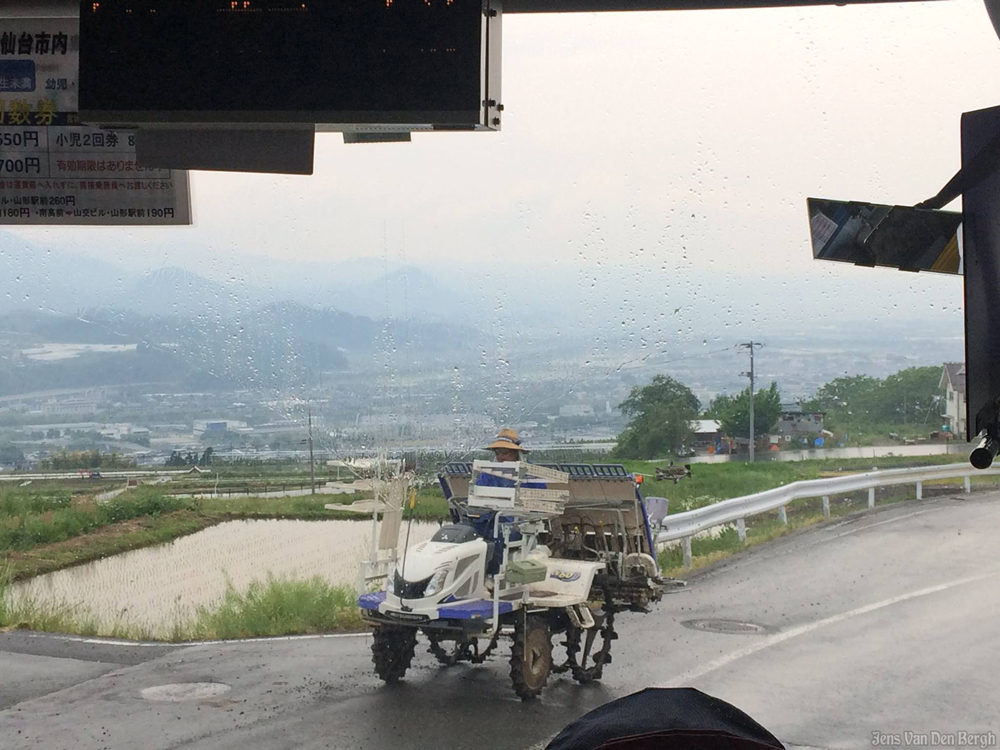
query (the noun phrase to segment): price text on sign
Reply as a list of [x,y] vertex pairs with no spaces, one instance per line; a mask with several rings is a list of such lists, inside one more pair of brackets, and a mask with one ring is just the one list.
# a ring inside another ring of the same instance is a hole
[[0,218],[4,223],[107,224],[190,224],[190,213],[186,173],[140,167],[135,161],[134,134],[129,131],[112,131],[70,126],[42,128],[0,128]]
[[184,225],[192,223],[187,172],[144,168],[136,164],[134,131],[108,130],[78,126],[79,21],[75,18],[51,19],[0,18],[0,224],[111,225]]

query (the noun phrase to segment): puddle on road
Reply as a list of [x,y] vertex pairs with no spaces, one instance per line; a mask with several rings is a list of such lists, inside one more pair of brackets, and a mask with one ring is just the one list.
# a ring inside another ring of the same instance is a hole
[[[118,623],[141,624],[154,632],[165,633],[173,623],[189,619],[196,607],[210,605],[220,600],[229,579],[237,590],[244,590],[252,580],[263,580],[270,574],[276,577],[307,578],[318,575],[333,583],[356,587],[361,560],[367,557],[371,542],[371,522],[349,521],[250,520],[225,522],[163,545],[136,550],[31,579],[14,587],[14,596],[24,594],[41,603],[67,604],[94,616],[103,626]],[[411,547],[430,538],[440,526],[435,522],[413,521],[409,542]],[[406,523],[400,531],[400,550],[405,542]]]

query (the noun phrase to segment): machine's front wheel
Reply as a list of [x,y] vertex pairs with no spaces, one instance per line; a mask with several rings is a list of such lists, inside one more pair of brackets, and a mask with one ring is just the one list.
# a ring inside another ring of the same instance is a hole
[[530,700],[540,694],[545,686],[552,667],[552,651],[551,636],[548,624],[544,618],[536,616],[527,616],[516,620],[511,657],[511,676],[515,692],[523,700]]
[[372,650],[376,674],[386,683],[391,684],[398,682],[404,675],[410,664],[415,652],[416,644],[416,629],[403,627],[397,627],[380,625],[373,630],[373,637]]

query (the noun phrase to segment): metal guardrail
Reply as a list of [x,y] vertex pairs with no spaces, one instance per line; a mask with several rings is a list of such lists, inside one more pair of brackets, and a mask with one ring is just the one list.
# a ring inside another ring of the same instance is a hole
[[830,517],[830,497],[868,489],[868,508],[875,508],[875,488],[911,484],[916,485],[916,499],[921,499],[923,482],[943,479],[964,478],[965,493],[971,492],[970,476],[1000,476],[1000,468],[977,470],[967,463],[925,467],[875,471],[822,479],[800,481],[750,495],[729,499],[701,508],[668,516],[656,537],[657,543],[681,540],[683,548],[683,563],[686,568],[691,566],[691,540],[697,534],[724,524],[735,523],[740,540],[746,542],[745,518],[778,509],[781,522],[787,524],[786,505],[793,500],[823,497],[823,516]]

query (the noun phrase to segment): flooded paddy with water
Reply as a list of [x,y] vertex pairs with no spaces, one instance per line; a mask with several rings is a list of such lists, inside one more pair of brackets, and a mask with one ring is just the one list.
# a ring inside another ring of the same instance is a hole
[[[351,520],[310,521],[290,520],[231,520],[161,545],[135,550],[30,579],[14,586],[13,596],[26,596],[40,603],[65,605],[107,627],[117,624],[139,626],[158,634],[169,632],[171,625],[189,620],[197,608],[210,606],[221,600],[229,581],[238,592],[244,590],[253,580],[265,580],[269,575],[278,578],[307,579],[317,575],[332,584],[357,587],[361,561],[369,555],[372,529],[370,522]],[[430,538],[439,527],[437,522],[413,521],[408,542],[412,546]],[[400,550],[406,541],[407,523],[400,530]]]

